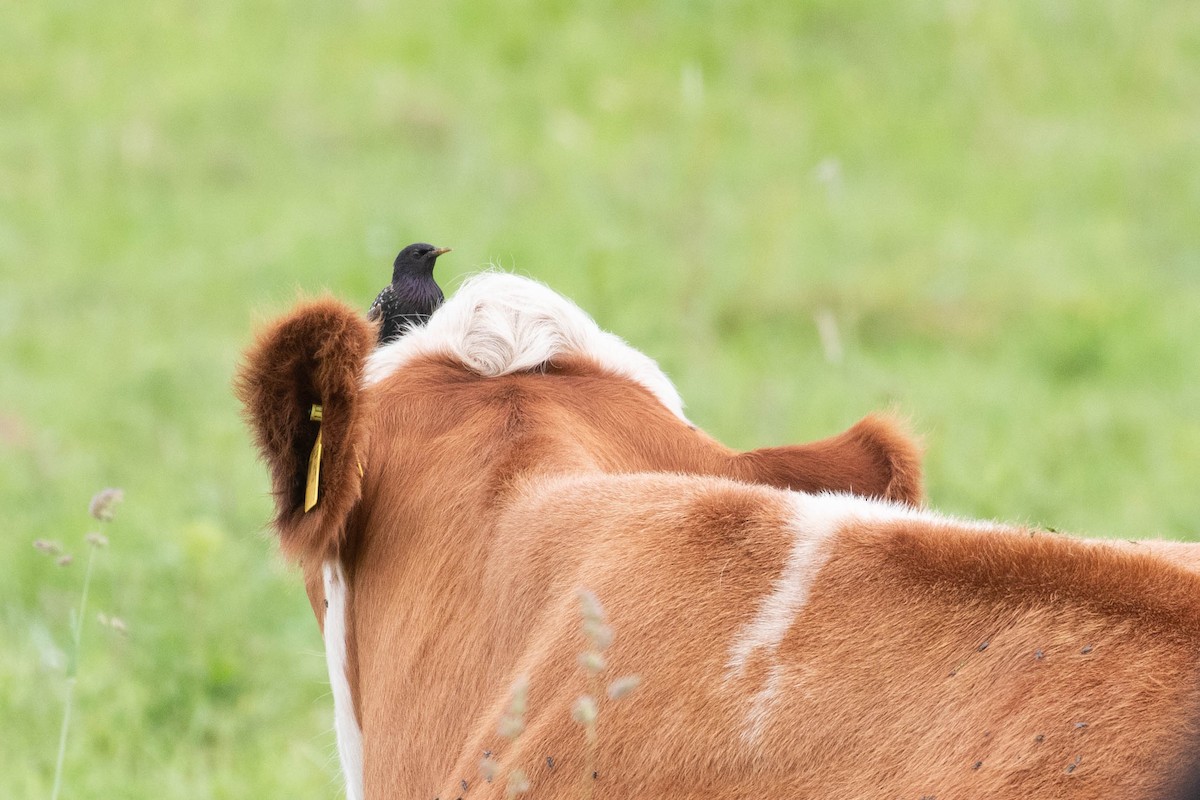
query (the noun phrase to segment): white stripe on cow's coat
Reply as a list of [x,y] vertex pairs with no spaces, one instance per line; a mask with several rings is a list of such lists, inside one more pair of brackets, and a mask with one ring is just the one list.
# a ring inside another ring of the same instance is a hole
[[937,525],[951,525],[989,532],[1004,530],[1001,526],[991,523],[958,520],[908,506],[852,495],[827,493],[816,495],[790,492],[794,514],[787,527],[792,537],[792,546],[779,576],[769,593],[762,600],[753,618],[736,633],[730,645],[726,679],[731,680],[741,676],[751,657],[763,650],[772,662],[764,686],[754,694],[747,712],[744,738],[754,740],[764,731],[780,692],[786,689],[785,678],[790,665],[778,662],[776,651],[806,603],[812,586],[828,559],[835,535],[848,524],[911,521]]
[[447,355],[481,376],[490,377],[540,369],[560,356],[579,355],[592,358],[603,368],[638,383],[652,393],[669,411],[684,420],[682,397],[655,362],[613,334],[603,331],[581,308],[538,281],[502,272],[487,272],[470,277],[450,299],[430,317],[427,323],[375,350],[367,360],[363,385],[371,386],[420,356]]
[[783,666],[777,662],[772,665],[764,685],[753,697],[748,711],[743,738],[751,741],[759,739],[765,730],[780,690],[780,686],[783,680]]
[[792,537],[792,547],[771,593],[764,597],[755,616],[736,635],[731,646],[728,666],[731,672],[740,674],[753,654],[759,649],[776,650],[794,619],[807,600],[809,589],[828,557],[827,539],[847,520],[839,507],[819,501],[827,497],[841,497],[830,495],[815,496],[789,492],[794,514],[788,525],[788,531]]
[[363,786],[362,734],[355,713],[347,675],[346,596],[345,574],[339,561],[328,561],[323,566],[323,581],[326,606],[323,630],[327,665],[334,702],[336,734],[340,761],[346,785],[346,800],[363,800]]

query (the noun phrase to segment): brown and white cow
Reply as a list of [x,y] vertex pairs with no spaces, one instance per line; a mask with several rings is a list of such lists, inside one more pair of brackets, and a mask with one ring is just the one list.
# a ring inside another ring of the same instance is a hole
[[[576,306],[538,283],[503,273],[474,277],[421,328],[371,353],[375,333],[350,309],[330,299],[305,305],[261,333],[239,377],[239,391],[273,478],[281,548],[303,564],[308,592],[325,637],[341,759],[349,798],[500,798],[507,773],[523,769],[533,797],[813,798],[1146,797],[1162,792],[1186,764],[1200,701],[1200,576],[1169,559],[1191,553],[1089,542],[1031,530],[949,519],[917,508],[921,492],[917,450],[892,423],[871,417],[840,436],[810,445],[733,453],[687,423],[675,389],[651,360],[600,329]],[[576,592],[582,586],[601,597],[617,636],[605,654],[611,675],[639,674],[641,688],[620,703],[600,698],[594,746],[570,714],[575,699],[592,688],[576,657],[583,647]],[[320,497],[309,513],[302,509],[309,454],[318,431],[308,408],[323,405]],[[529,678],[525,731],[514,739],[497,732],[517,676]],[[479,777],[484,753],[500,766],[494,783]]]

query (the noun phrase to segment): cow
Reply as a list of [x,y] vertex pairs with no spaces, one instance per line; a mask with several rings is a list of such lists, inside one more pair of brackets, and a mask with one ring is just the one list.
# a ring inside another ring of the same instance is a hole
[[[730,451],[686,420],[678,393],[654,361],[600,328],[577,306],[540,283],[502,272],[471,278],[426,324],[375,350],[375,332],[350,308],[331,298],[306,303],[260,332],[238,372],[238,392],[272,480],[280,548],[299,563],[326,646],[340,758],[349,798],[500,798],[527,790],[533,798],[817,798],[1141,798],[1164,794],[1190,764],[1200,698],[1200,584],[1192,552],[1169,546],[1116,545],[1015,526],[956,519],[923,508],[919,449],[898,422],[876,415],[820,443],[740,452]],[[619,700],[605,695],[600,676],[638,676],[637,690]]]

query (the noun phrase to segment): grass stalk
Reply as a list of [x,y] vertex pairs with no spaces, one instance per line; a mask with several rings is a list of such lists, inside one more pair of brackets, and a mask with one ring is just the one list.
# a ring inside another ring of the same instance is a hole
[[93,546],[89,551],[78,612],[73,615],[71,637],[71,648],[68,659],[65,700],[57,754],[54,781],[50,800],[58,800],[62,784],[62,777],[75,688],[77,680],[83,622],[85,618],[90,583],[96,551]]
[[69,728],[75,682],[75,677],[70,677],[67,681],[65,702],[59,740],[53,788],[52,789],[51,800],[58,800],[62,783],[62,774],[65,756],[67,736]]

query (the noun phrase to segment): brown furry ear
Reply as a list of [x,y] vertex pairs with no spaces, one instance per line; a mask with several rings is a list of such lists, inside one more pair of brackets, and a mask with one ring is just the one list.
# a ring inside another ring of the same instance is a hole
[[839,491],[919,505],[924,499],[920,446],[895,420],[881,415],[869,415],[841,434],[812,443],[782,447],[763,448],[739,454],[735,458],[742,477],[756,482],[808,492]]
[[[375,343],[375,330],[353,309],[339,301],[327,298],[305,303],[261,331],[248,351],[235,379],[235,390],[261,455],[270,470],[277,512],[274,521],[284,553],[292,558],[311,557],[322,559],[338,549],[344,537],[347,517],[361,495],[360,454],[365,453],[367,432],[360,383],[365,359]],[[311,452],[318,433],[318,423],[309,417],[312,405],[322,405],[319,495],[316,505],[306,513],[303,507]]]

